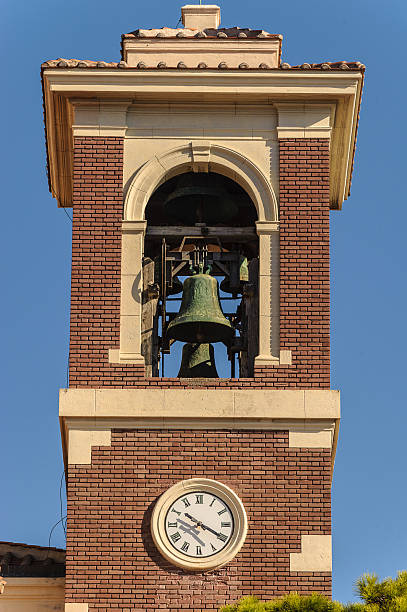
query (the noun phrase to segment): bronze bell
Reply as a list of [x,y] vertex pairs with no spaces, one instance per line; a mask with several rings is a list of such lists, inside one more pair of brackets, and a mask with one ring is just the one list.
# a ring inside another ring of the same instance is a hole
[[192,343],[225,342],[234,336],[234,330],[231,324],[223,314],[219,300],[218,283],[215,278],[206,273],[199,273],[187,278],[184,282],[182,300],[179,313],[169,324],[167,330],[167,338]]
[[234,217],[239,209],[219,180],[213,174],[199,173],[194,174],[188,173],[180,176],[178,180],[176,189],[168,195],[164,203],[165,210],[168,215],[188,225],[193,225],[196,223],[204,223],[208,225],[220,223],[224,223]]
[[242,256],[241,255],[239,263],[239,278],[237,278],[234,285],[231,281],[230,277],[225,277],[220,286],[221,291],[235,295],[242,293],[244,283],[249,281],[249,276],[248,261],[246,257]]
[[192,343],[186,343],[183,348],[181,365],[178,374],[178,378],[218,378],[218,374],[216,369],[214,357],[214,350],[212,345],[207,343],[200,344]]

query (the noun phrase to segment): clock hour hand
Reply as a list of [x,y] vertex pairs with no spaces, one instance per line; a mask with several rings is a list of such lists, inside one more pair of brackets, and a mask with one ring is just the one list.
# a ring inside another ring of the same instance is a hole
[[196,519],[189,514],[188,513],[184,513],[187,518],[189,518],[195,522],[197,523],[197,525],[202,527],[203,529],[208,531],[212,533],[218,537],[221,535],[220,533],[205,525],[200,521]]

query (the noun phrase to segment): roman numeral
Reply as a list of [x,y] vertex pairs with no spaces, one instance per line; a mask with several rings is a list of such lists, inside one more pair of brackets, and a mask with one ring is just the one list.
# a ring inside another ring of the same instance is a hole
[[189,543],[185,541],[182,546],[181,549],[182,551],[187,552],[189,547]]
[[189,507],[191,505],[187,498],[183,498],[182,500],[185,505],[185,507]]
[[218,515],[220,515],[224,513],[225,511],[226,513],[226,508],[223,508],[222,510],[218,512]]
[[215,498],[213,498],[209,506],[209,507],[213,507],[212,506],[215,501]]
[[[177,522],[168,522],[167,525],[170,529],[170,527],[175,527],[176,529],[177,525]],[[223,524],[222,525],[223,527]]]
[[216,552],[217,549],[214,547],[212,543],[211,544],[212,551]]
[[222,528],[225,527],[231,527],[231,522],[221,522],[221,526]]
[[172,509],[171,511],[176,513],[177,515],[181,515],[181,512],[179,512],[173,508]]
[[196,555],[202,555],[202,550],[200,546],[196,546]]
[[203,504],[203,495],[196,495],[196,502],[194,503],[199,504]]
[[181,539],[181,534],[180,536],[179,532],[175,532],[177,533],[173,534],[170,536],[172,541],[175,543],[180,539]]
[[227,540],[228,536],[224,534],[220,533],[219,533],[217,537],[219,539],[223,542],[225,542]]

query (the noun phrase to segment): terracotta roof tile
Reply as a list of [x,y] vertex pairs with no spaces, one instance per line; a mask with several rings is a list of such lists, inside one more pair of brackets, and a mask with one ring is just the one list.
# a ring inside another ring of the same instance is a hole
[[[160,62],[154,66],[147,66],[144,62],[140,62],[136,67],[129,67],[124,61],[116,62],[110,62],[87,60],[69,59],[59,58],[54,60],[48,60],[42,64],[42,69],[51,68],[92,68],[103,69],[122,68],[134,70],[137,69],[158,69],[171,68],[186,69],[207,68],[212,70],[216,68],[223,69],[227,68],[223,62],[220,62],[217,67],[212,67],[207,65],[202,62],[195,67],[187,67],[183,62],[179,62],[177,66],[169,66],[164,62]],[[292,66],[284,61],[278,68],[270,68],[266,63],[261,63],[258,68],[263,69],[276,70],[355,70],[361,72],[365,71],[365,65],[357,61],[346,62],[342,61],[339,62],[307,63]],[[244,69],[256,70],[257,68],[248,68],[247,64],[239,64],[239,69]]]
[[208,28],[201,31],[196,29],[178,28],[169,28],[167,27],[151,29],[138,29],[127,34],[122,34],[122,40],[126,40],[134,38],[154,38],[158,37],[173,38],[179,37],[186,38],[252,38],[265,38],[282,39],[281,34],[271,34],[263,30],[255,30],[247,28],[240,28],[236,26],[231,28],[218,28],[220,29]]
[[65,550],[61,549],[8,542],[0,542],[0,568],[1,574],[4,578],[13,577],[44,577],[55,578],[65,576]]

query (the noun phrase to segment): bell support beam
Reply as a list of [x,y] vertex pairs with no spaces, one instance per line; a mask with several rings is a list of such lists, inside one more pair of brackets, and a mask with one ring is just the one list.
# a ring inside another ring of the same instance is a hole
[[254,227],[215,227],[207,226],[203,227],[191,226],[177,226],[153,226],[147,227],[146,237],[151,238],[155,238],[161,241],[161,237],[170,237],[174,236],[178,238],[182,235],[193,237],[207,238],[223,238],[231,240],[252,240],[256,238],[256,231]]

